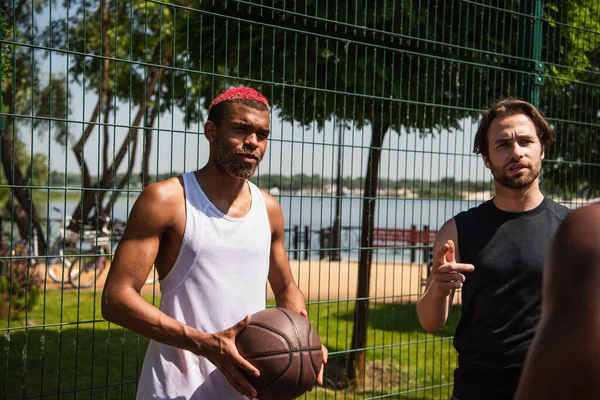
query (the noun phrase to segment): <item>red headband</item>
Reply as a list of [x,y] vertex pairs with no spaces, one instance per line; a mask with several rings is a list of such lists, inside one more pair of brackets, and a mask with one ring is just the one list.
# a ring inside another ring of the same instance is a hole
[[215,98],[211,103],[210,108],[224,101],[237,100],[254,100],[259,102],[263,104],[269,108],[268,102],[264,96],[254,89],[247,87],[235,87],[227,90]]

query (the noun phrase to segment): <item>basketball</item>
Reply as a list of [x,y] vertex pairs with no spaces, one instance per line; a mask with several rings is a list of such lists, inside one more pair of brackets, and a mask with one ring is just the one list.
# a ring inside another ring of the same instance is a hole
[[290,310],[281,308],[270,308],[253,314],[249,325],[236,336],[236,345],[240,354],[260,371],[260,377],[255,377],[246,371],[245,376],[258,392],[257,398],[261,400],[284,400],[295,399],[313,387],[316,383],[317,377],[322,365],[322,353],[320,337],[310,322],[300,314]]

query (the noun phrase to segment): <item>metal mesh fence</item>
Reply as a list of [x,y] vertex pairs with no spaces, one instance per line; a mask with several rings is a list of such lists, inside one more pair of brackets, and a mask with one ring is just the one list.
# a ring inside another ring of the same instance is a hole
[[[101,0],[53,2],[1,0],[1,7],[0,197],[2,272],[0,279],[0,390],[5,398],[133,398],[148,340],[101,319],[100,298],[110,260],[135,199],[147,184],[201,168],[209,156],[203,126],[211,100],[228,86],[247,85],[260,89],[272,104],[269,151],[252,181],[278,198],[284,212],[287,249],[295,279],[306,296],[310,318],[330,352],[325,388],[317,388],[305,398],[358,399],[394,398],[449,399],[457,357],[451,339],[460,314],[459,296],[443,331],[427,335],[418,324],[414,305],[424,286],[436,232],[447,219],[493,196],[492,176],[472,150],[478,115],[496,99],[515,96],[532,102],[547,115],[557,133],[557,143],[546,152],[541,182],[545,194],[574,209],[600,196],[600,72],[600,4],[594,0],[569,1],[383,0],[275,0],[178,2]],[[140,293],[152,304],[160,303],[159,283],[152,274]]]

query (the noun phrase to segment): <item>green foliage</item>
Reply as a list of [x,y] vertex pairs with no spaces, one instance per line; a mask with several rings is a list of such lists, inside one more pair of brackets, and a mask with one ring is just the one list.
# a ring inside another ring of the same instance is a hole
[[3,260],[3,267],[6,271],[7,276],[0,276],[0,318],[6,318],[10,315],[11,318],[18,318],[23,314],[32,310],[39,301],[41,292],[41,279],[36,273],[35,268],[31,269],[26,260],[13,260],[13,262]]
[[593,0],[546,1],[545,15],[552,29],[548,29],[548,36],[544,38],[546,59],[550,60],[546,68],[547,78],[541,89],[540,106],[550,118],[557,133],[557,141],[546,153],[543,182],[545,192],[566,198],[576,196],[591,198],[600,196],[600,138],[598,126],[600,113],[600,76],[598,72],[598,61],[600,57],[600,21],[597,17],[598,9],[598,2]]
[[[22,170],[26,179],[25,185],[30,186],[35,186],[46,185],[48,177],[48,160],[46,155],[42,153],[34,153],[32,158],[25,145],[19,138],[15,137],[13,140],[13,156],[15,160],[15,166]],[[10,190],[6,186],[8,182],[3,170],[3,166],[0,163],[0,185],[5,186],[0,188],[0,207],[4,206],[4,204],[10,193]]]
[[[32,116],[37,118],[8,118],[7,131],[12,125],[17,138],[20,126],[32,123],[40,135],[54,132],[56,139],[60,141],[66,135],[66,124],[62,122],[50,122],[49,118],[67,119],[70,112],[68,105],[66,86],[66,78],[59,74],[45,75],[41,73],[35,54],[30,46],[9,45],[3,44],[1,49],[2,53],[2,111],[18,115]],[[48,4],[38,1],[20,3],[18,8],[14,8],[14,4],[7,0],[1,2],[2,10],[8,10],[0,15],[0,20],[3,39],[12,41],[32,44],[36,42],[35,29],[31,25],[31,13],[39,13]]]
[[[8,73],[10,66],[10,52],[8,46],[0,46],[0,56],[2,61],[0,64],[0,77],[4,76]],[[0,32],[2,39],[9,38],[13,37],[13,32],[10,24],[2,14],[0,14]]]

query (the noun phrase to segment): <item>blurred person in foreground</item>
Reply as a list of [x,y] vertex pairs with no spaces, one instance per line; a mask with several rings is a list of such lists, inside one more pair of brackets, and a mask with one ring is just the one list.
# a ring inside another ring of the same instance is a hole
[[598,343],[600,330],[600,203],[594,203],[573,211],[560,226],[549,250],[544,271],[541,319],[535,336],[529,350],[515,400],[578,399],[600,399],[600,386],[597,381],[600,374],[600,347]]

